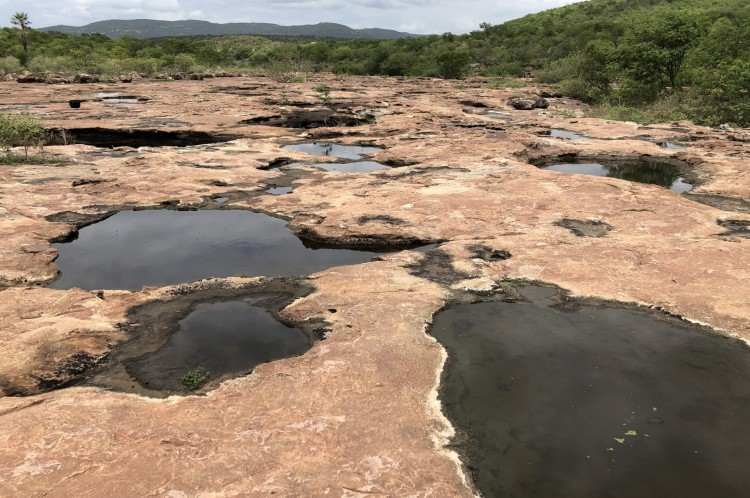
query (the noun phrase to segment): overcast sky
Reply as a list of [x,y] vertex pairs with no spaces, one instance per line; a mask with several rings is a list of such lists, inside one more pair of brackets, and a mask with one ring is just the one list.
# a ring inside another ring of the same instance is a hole
[[477,0],[466,2],[451,0],[216,0],[209,2],[193,0],[32,0],[24,2],[17,0],[0,0],[0,26],[8,26],[13,13],[20,10],[28,13],[32,28],[63,24],[78,26],[101,20],[145,18],[167,20],[198,19],[221,23],[232,22],[269,22],[283,25],[314,24],[320,22],[337,22],[355,28],[379,27],[414,33],[464,33],[478,29],[480,22],[496,24],[531,13],[572,3],[572,0]]

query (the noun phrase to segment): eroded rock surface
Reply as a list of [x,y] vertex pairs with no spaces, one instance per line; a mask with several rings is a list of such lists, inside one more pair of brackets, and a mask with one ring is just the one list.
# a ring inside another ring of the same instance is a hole
[[[0,344],[0,421],[0,496],[128,495],[189,496],[199,495],[362,496],[366,494],[464,496],[472,494],[456,455],[446,448],[453,430],[441,413],[436,391],[446,353],[425,331],[434,313],[459,295],[503,292],[502,280],[523,279],[553,283],[575,294],[651,306],[750,341],[750,240],[746,237],[750,191],[749,144],[731,139],[739,130],[714,130],[682,122],[648,126],[579,117],[576,102],[549,93],[547,109],[515,110],[507,102],[519,89],[490,89],[471,79],[461,91],[444,81],[316,76],[305,83],[283,83],[257,78],[64,86],[0,83],[0,106],[41,116],[49,128],[118,130],[114,149],[75,144],[47,147],[57,164],[0,166]],[[120,210],[148,207],[178,209],[252,209],[288,219],[290,228],[309,239],[347,246],[434,243],[426,252],[408,250],[379,256],[371,263],[325,270],[305,280],[308,290],[280,313],[294,323],[325,323],[325,337],[304,355],[261,365],[250,374],[212,386],[206,395],[157,399],[86,385],[87,376],[98,372],[128,382],[123,373],[105,373],[124,344],[135,344],[131,310],[140,305],[174,301],[175,296],[203,296],[209,287],[236,295],[258,280],[229,278],[131,292],[46,289],[58,274],[51,242],[74,236],[76,230]],[[659,187],[616,179],[545,172],[528,161],[559,156],[651,157],[683,163],[695,190],[685,197]],[[395,168],[371,173],[328,172],[309,167],[284,168],[285,164],[327,162],[327,157],[281,149],[302,139],[382,147],[371,159]],[[159,145],[162,130],[184,137],[207,137],[208,143]],[[305,122],[311,115],[367,117],[352,127],[343,122]],[[108,103],[93,96],[104,92],[139,97],[136,103]],[[586,138],[574,141],[548,136],[550,128],[570,130]],[[323,82],[331,88],[331,105],[322,105],[314,88]],[[67,101],[83,92],[93,97],[74,110]],[[128,135],[156,140],[140,147],[127,147]],[[293,187],[286,195],[267,195],[269,184]],[[673,150],[658,144],[674,140],[688,144]],[[532,101],[539,92],[532,87],[523,90]]]

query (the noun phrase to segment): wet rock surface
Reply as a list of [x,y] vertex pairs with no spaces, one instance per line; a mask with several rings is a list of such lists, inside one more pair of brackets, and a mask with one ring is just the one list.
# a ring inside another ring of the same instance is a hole
[[[436,312],[462,295],[468,299],[512,292],[501,283],[512,279],[553,283],[577,295],[652,306],[746,340],[750,338],[750,242],[716,220],[746,223],[750,189],[748,144],[730,139],[741,130],[713,130],[683,122],[647,126],[582,117],[572,99],[550,100],[546,109],[514,110],[507,100],[519,93],[536,100],[537,88],[488,89],[481,80],[468,80],[461,91],[446,81],[313,75],[304,84],[260,78],[211,79],[66,86],[0,84],[0,104],[10,111],[38,114],[49,128],[105,129],[137,134],[143,129],[240,139],[199,144],[134,143],[105,148],[82,144],[50,146],[47,152],[61,163],[0,166],[0,356],[0,419],[0,496],[123,494],[121,483],[128,482],[128,496],[163,495],[403,495],[467,496],[473,493],[450,442],[455,431],[442,412],[437,393],[446,351],[424,332]],[[277,310],[278,319],[321,336],[305,354],[258,365],[249,374],[207,385],[205,395],[160,399],[134,394],[124,354],[133,359],[164,346],[193,305],[236,299],[267,279],[232,276],[136,290],[60,290],[44,287],[59,276],[52,243],[72,238],[80,229],[122,211],[144,208],[221,209],[228,207],[272,214],[309,239],[345,247],[403,249],[378,255],[375,261],[328,268],[310,276]],[[686,195],[618,178],[560,174],[539,169],[528,161],[567,155],[573,157],[642,157],[685,163],[695,189]],[[364,174],[285,165],[321,162],[306,152],[283,150],[284,145],[317,142],[376,147],[367,160],[396,167]],[[580,236],[555,224],[561,220],[594,221],[615,227],[603,237]],[[353,118],[375,116],[352,126],[309,114],[322,108]],[[141,97],[137,104],[117,104],[93,97],[102,92]],[[568,140],[539,134],[555,128],[587,137],[583,140]],[[496,113],[467,113],[461,101],[482,103]],[[322,107],[315,86],[329,85],[332,104]],[[136,340],[142,330],[161,331],[147,348]],[[268,195],[268,187],[295,187],[285,195]],[[419,252],[408,247],[411,243],[441,243]],[[69,99],[87,96],[79,110],[68,107]],[[661,147],[664,142],[688,144],[683,150]],[[134,316],[145,305],[154,313]],[[159,455],[158,465],[143,455]]]

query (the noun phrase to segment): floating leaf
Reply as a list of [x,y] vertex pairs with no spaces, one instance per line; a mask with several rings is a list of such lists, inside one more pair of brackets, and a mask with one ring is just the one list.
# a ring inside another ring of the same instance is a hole
[[637,432],[634,430],[630,430],[625,433],[626,436],[637,436]]
[[621,444],[624,444],[625,440],[624,438],[612,438],[616,441]]

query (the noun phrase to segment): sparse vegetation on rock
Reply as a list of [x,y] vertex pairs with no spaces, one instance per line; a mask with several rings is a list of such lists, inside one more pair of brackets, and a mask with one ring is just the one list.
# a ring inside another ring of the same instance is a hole
[[[45,136],[45,130],[40,119],[26,114],[18,114],[0,113],[0,147],[5,151],[5,157],[0,160],[3,162],[38,162],[39,158],[35,157],[29,156],[29,149],[38,148],[41,153],[43,153],[43,147],[46,141]],[[22,147],[24,151],[24,156],[12,156],[12,147]]]
[[210,372],[204,367],[200,366],[186,373],[180,380],[183,386],[192,391],[199,389],[202,385],[206,383],[210,377]]

